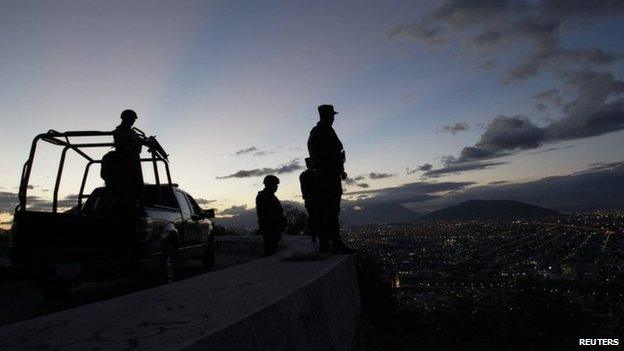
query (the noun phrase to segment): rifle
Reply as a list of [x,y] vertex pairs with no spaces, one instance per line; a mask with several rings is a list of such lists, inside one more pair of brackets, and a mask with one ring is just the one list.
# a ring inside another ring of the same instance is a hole
[[156,153],[160,156],[165,160],[168,161],[168,155],[164,149],[156,139],[155,136],[151,136],[147,137],[145,133],[139,129],[133,126],[133,131],[138,135],[139,140],[142,144],[147,146],[150,153]]

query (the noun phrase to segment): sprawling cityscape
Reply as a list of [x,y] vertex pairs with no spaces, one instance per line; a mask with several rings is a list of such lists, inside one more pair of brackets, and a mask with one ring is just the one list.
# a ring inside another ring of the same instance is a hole
[[[584,324],[579,329],[603,335],[618,335],[621,331],[622,317],[624,310],[624,288],[622,283],[624,276],[624,211],[608,211],[572,215],[550,221],[515,221],[509,222],[477,221],[355,226],[344,230],[349,242],[363,254],[378,258],[383,268],[386,281],[390,285],[399,307],[425,317],[430,316],[434,320],[440,320],[440,314],[479,314],[486,316],[508,312],[508,316],[520,316],[523,309],[537,309],[530,318],[543,318],[542,313],[579,313],[584,317],[573,321]],[[585,322],[592,325],[593,331],[585,330]],[[527,292],[532,293],[527,301]]]

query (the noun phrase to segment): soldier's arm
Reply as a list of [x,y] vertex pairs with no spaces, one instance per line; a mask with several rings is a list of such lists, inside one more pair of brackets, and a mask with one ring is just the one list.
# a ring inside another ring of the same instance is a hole
[[307,143],[307,147],[309,152],[309,154],[312,160],[313,164],[317,162],[318,162],[319,156],[319,150],[317,133],[311,132]]
[[256,206],[256,211],[258,219],[258,220],[266,218],[265,217],[265,213],[264,205],[260,196],[257,196],[255,200]]

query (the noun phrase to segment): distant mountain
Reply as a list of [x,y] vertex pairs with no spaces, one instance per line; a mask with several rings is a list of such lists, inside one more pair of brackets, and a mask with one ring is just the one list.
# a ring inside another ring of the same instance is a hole
[[452,220],[511,220],[522,219],[520,220],[551,218],[563,216],[561,213],[541,207],[515,201],[501,200],[469,200],[459,204],[431,212],[421,217],[420,220],[425,221]]

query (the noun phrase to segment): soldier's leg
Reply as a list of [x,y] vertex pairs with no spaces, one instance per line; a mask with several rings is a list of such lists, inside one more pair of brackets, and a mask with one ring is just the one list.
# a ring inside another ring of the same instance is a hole
[[330,223],[331,221],[331,217],[329,209],[329,206],[326,206],[327,201],[324,197],[319,203],[317,214],[317,230],[319,242],[319,251],[322,253],[329,253],[329,231],[331,227]]
[[333,198],[331,204],[331,220],[330,218],[331,232],[330,230],[331,239],[335,252],[341,254],[346,254],[355,253],[355,251],[347,246],[340,237],[340,230],[339,217],[340,209],[341,195],[339,194]]
[[307,201],[305,205],[307,213],[306,228],[306,234],[311,237],[313,243],[316,243],[318,234],[317,216],[315,206],[310,202],[312,201]]
[[334,195],[329,199],[328,206],[328,232],[329,238],[334,244],[341,242],[339,235],[340,227],[339,223],[340,203],[340,195]]
[[264,231],[262,235],[263,235],[264,246],[264,255],[266,256],[271,255],[277,252],[277,250],[279,242],[279,238],[274,232],[270,231]]
[[[317,206],[319,218],[319,241],[320,245],[319,248],[322,253],[327,253],[329,250],[329,244],[333,239],[338,226],[337,219],[338,215],[340,194],[342,193],[340,176],[331,174],[321,174],[316,180],[316,187],[319,191]],[[338,197],[338,202],[336,205],[336,197]]]

